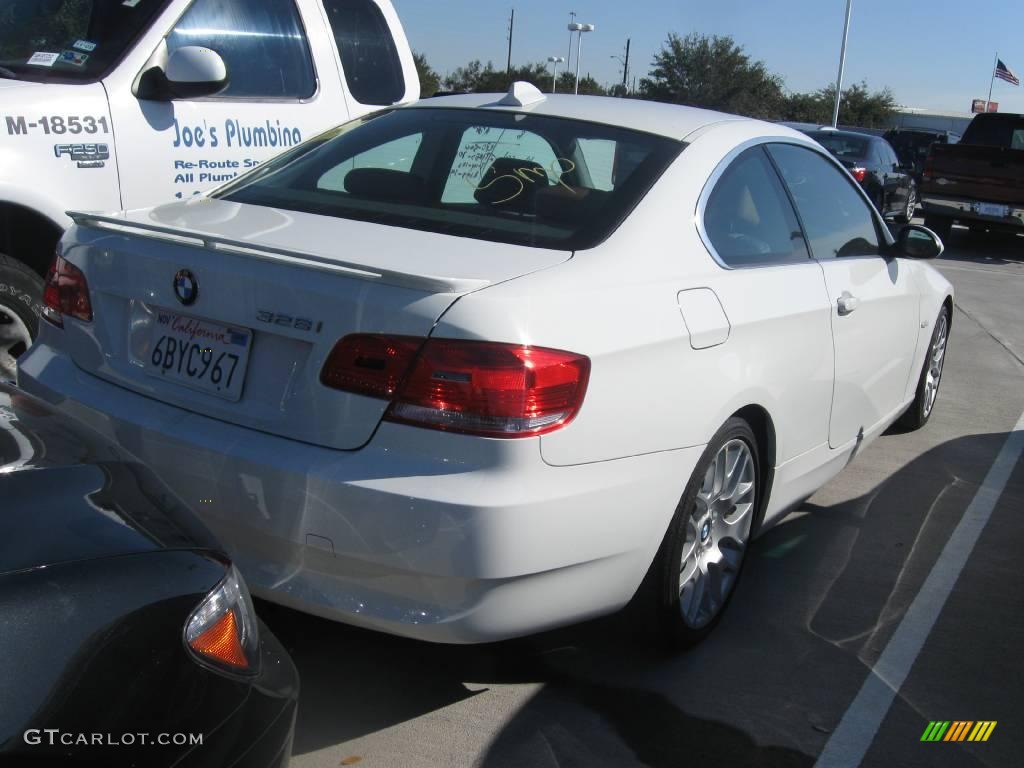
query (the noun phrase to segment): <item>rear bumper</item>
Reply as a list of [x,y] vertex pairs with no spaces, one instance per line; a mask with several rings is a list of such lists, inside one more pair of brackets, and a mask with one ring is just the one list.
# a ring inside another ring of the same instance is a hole
[[1024,208],[1011,205],[1007,205],[1007,216],[990,216],[979,212],[977,208],[979,201],[926,194],[922,197],[921,203],[926,215],[945,217],[961,221],[973,221],[1013,228],[1024,228]]
[[654,557],[702,446],[586,465],[554,467],[543,462],[538,439],[488,440],[383,423],[367,447],[350,453],[303,444],[200,416],[138,395],[84,373],[42,339],[20,360],[20,385],[105,434],[145,462],[192,507],[223,542],[254,593],[269,600],[332,619],[430,641],[461,643],[488,642],[532,633],[618,610],[631,599]]

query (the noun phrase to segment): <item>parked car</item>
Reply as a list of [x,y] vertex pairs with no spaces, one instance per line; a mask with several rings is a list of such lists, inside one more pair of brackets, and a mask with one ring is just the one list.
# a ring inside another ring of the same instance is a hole
[[922,198],[926,225],[942,237],[947,237],[955,221],[965,224],[974,232],[992,230],[1024,232],[1024,114],[988,113],[976,115],[965,132],[961,141],[954,145],[933,145],[923,171]]
[[116,216],[78,213],[49,275],[41,338],[18,363],[21,385],[120,441],[191,502],[226,545],[258,596],[322,616],[426,640],[467,643],[514,637],[616,611],[638,596],[677,641],[690,643],[710,630],[732,592],[751,538],[813,492],[896,419],[920,427],[933,413],[951,315],[952,287],[920,259],[938,255],[942,244],[923,227],[908,227],[894,240],[864,192],[820,145],[785,127],[648,101],[545,95],[521,82],[507,93],[443,97],[359,119],[303,145],[207,197]]
[[205,527],[146,469],[98,436],[37,399],[0,382],[0,680],[0,765],[286,766],[289,761],[298,690],[297,672],[284,649],[255,615],[244,581]]
[[42,281],[59,237],[71,223],[67,209],[114,210],[147,207],[207,191],[342,121],[388,105],[416,100],[420,90],[412,53],[390,0],[169,0],[81,2],[77,0],[1,0],[0,5],[0,157],[0,334],[0,379],[13,378],[13,362],[35,336],[41,304]]
[[886,132],[884,137],[893,148],[901,165],[911,171],[917,187],[921,189],[921,176],[932,144],[956,144],[960,139],[960,135],[950,131],[919,128],[895,128]]
[[917,186],[911,168],[901,165],[893,149],[886,140],[878,136],[857,132],[827,128],[805,133],[829,150],[862,186],[874,205],[884,217],[893,217],[901,223],[909,222],[917,208]]

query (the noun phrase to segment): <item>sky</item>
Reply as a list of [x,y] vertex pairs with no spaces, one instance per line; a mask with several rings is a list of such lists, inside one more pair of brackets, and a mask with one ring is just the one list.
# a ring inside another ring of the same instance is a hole
[[[549,56],[567,56],[569,49],[569,11],[576,11],[580,22],[595,24],[596,30],[583,38],[582,70],[606,85],[622,80],[621,63],[612,56],[623,56],[627,38],[632,39],[630,77],[647,75],[653,58],[670,32],[731,35],[746,53],[783,77],[787,91],[811,91],[835,82],[847,0],[393,0],[414,49],[425,54],[431,65],[442,75],[476,58],[503,68],[506,62],[509,13],[516,8],[513,64],[546,61]],[[899,105],[954,112],[969,112],[972,99],[986,98],[996,54],[1024,80],[1024,3],[1017,0],[854,0],[844,85],[865,80],[871,89],[891,88]],[[1024,89],[996,79],[992,98],[1004,112],[1024,112]]]

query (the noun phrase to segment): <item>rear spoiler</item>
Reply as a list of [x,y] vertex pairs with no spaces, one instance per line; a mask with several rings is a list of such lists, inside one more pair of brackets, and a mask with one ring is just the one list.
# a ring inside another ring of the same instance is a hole
[[273,246],[260,245],[219,236],[194,232],[177,228],[127,220],[120,217],[80,211],[67,211],[67,215],[79,226],[131,233],[155,239],[197,246],[207,250],[225,252],[279,264],[291,264],[334,274],[406,288],[434,293],[464,294],[489,286],[491,281],[481,279],[443,277],[377,269],[316,254]]

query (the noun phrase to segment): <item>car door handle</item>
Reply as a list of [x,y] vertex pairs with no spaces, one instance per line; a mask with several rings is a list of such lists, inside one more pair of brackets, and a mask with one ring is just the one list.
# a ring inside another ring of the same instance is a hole
[[838,300],[837,304],[838,308],[838,314],[841,316],[845,316],[850,314],[856,310],[860,304],[859,298],[853,296],[848,292],[844,291],[842,295]]

